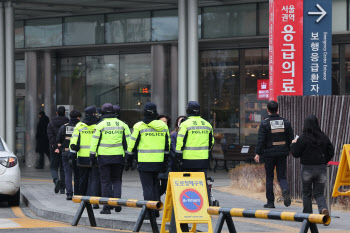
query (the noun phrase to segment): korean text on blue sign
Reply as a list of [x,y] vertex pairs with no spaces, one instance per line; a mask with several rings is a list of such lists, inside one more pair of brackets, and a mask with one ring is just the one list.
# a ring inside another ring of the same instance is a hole
[[303,60],[304,64],[303,73],[303,95],[332,95],[332,68],[331,64],[332,46],[332,0],[304,0],[304,21],[303,44],[304,49]]

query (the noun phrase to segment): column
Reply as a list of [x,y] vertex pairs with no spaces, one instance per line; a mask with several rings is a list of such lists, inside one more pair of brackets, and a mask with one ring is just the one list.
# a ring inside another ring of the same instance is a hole
[[5,2],[5,28],[6,62],[6,112],[5,110],[6,116],[6,142],[10,150],[15,151],[15,136],[16,132],[15,123],[15,66],[15,53],[14,22],[14,10],[11,1]]
[[179,27],[178,38],[178,115],[186,115],[187,95],[187,23],[186,4],[186,0],[179,0],[178,5],[178,23]]
[[47,116],[51,119],[53,115],[55,112],[53,109],[53,101],[54,103],[53,97],[53,93],[52,88],[53,90],[52,77],[52,61],[51,52],[49,51],[45,51],[43,57],[43,63],[44,73],[43,77],[44,81],[44,110]]
[[187,0],[188,12],[188,59],[188,101],[198,101],[198,0]]
[[176,45],[172,45],[174,46],[171,46],[170,55],[170,69],[171,89],[171,110],[172,128],[174,124],[174,123],[178,116],[178,68],[178,48]]
[[151,70],[152,74],[151,91],[151,102],[157,105],[157,110],[159,114],[167,114],[166,103],[167,98],[166,93],[167,93],[166,76],[167,62],[166,49],[164,45],[153,45],[151,48],[151,52],[152,66]]
[[5,64],[5,32],[4,11],[3,4],[4,3],[0,2],[0,112],[4,114],[0,117],[0,137],[2,137],[6,142],[6,129],[5,131],[6,126],[6,122],[4,113],[6,112],[6,94],[5,92],[6,88],[6,84],[5,79],[6,81]]
[[26,52],[25,55],[26,76],[25,103],[26,109],[25,107],[26,122],[25,126],[27,131],[25,131],[26,137],[25,156],[26,166],[30,167],[35,166],[37,155],[35,151],[36,141],[35,134],[36,136],[36,128],[38,120],[38,99],[37,95],[38,87],[37,89],[38,81],[38,57],[37,52],[32,51],[30,52]]

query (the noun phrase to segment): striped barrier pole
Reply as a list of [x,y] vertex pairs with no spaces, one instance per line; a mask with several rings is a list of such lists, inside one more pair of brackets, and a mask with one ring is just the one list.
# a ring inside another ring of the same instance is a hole
[[101,197],[79,196],[74,196],[72,200],[75,203],[81,203],[74,218],[71,226],[77,226],[85,208],[87,209],[89,219],[91,227],[96,227],[96,221],[94,215],[93,210],[91,205],[94,204],[114,206],[121,206],[135,208],[142,208],[139,216],[135,224],[133,231],[135,232],[139,232],[144,220],[147,213],[149,214],[150,224],[151,222],[152,231],[158,233],[159,231],[157,224],[155,215],[153,210],[159,210],[163,208],[163,203],[159,201],[155,201],[139,200],[131,199],[109,198]]
[[232,220],[232,217],[244,217],[251,218],[270,219],[288,221],[294,221],[303,223],[300,231],[302,233],[307,233],[309,227],[312,233],[318,233],[318,230],[316,224],[320,224],[329,225],[331,221],[330,215],[315,214],[288,212],[275,211],[267,210],[254,210],[235,208],[227,208],[213,207],[209,207],[207,210],[208,214],[213,215],[219,215],[218,223],[217,224],[214,233],[218,233],[221,232],[224,223],[226,220],[230,233],[237,233]]

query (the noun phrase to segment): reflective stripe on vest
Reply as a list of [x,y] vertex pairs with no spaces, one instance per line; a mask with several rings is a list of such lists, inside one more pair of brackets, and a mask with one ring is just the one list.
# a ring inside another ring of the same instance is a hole
[[101,133],[102,132],[109,130],[124,130],[124,127],[103,127],[105,128],[101,129]]
[[208,146],[204,146],[206,147],[185,147],[184,150],[208,150],[209,149]]
[[205,129],[211,131],[211,128],[207,126],[193,126],[189,127],[186,129],[190,130]]
[[113,144],[104,144],[100,143],[99,146],[102,147],[116,147],[123,146],[123,143]]

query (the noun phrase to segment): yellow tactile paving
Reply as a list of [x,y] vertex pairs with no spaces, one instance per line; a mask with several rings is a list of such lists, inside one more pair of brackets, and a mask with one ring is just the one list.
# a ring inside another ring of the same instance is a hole
[[24,228],[43,228],[62,227],[72,227],[71,225],[55,222],[50,221],[46,221],[34,219],[29,218],[24,215],[22,211],[19,207],[11,207],[14,214],[15,214],[17,218],[10,218],[6,219],[9,220],[19,225],[21,227],[16,227],[4,228],[0,227],[0,229],[5,229]]
[[36,179],[22,179],[20,180],[27,181],[37,181],[48,182],[52,182],[52,180]]

